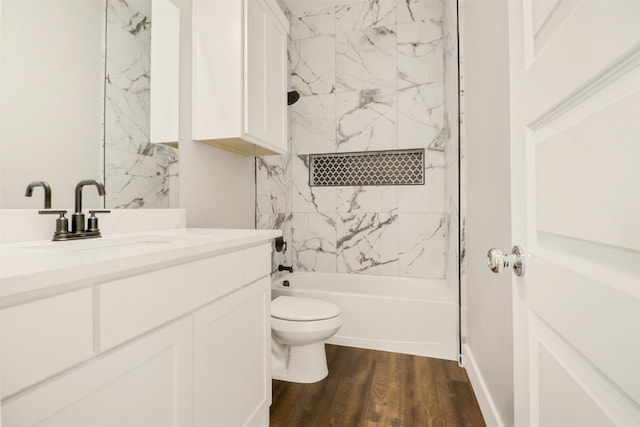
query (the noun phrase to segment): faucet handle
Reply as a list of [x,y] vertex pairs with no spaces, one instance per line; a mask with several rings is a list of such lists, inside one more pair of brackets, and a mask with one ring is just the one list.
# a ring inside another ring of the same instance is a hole
[[39,210],[38,213],[41,214],[57,214],[62,216],[60,217],[64,217],[68,212],[65,210],[45,209],[47,210]]
[[94,232],[99,234],[98,219],[95,215],[99,213],[109,213],[112,211],[108,210],[90,210],[89,212],[90,216],[87,221],[87,227],[86,231],[89,232]]
[[56,214],[60,215],[56,222],[56,229],[54,233],[53,240],[55,241],[62,240],[66,240],[68,233],[69,235],[68,226],[68,220],[65,216],[68,212],[65,210],[39,210],[39,214]]
[[289,273],[293,273],[293,267],[291,266],[279,265],[278,267],[278,271],[288,271]]

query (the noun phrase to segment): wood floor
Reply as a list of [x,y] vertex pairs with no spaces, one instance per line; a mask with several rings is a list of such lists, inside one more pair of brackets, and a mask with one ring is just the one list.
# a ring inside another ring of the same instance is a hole
[[320,382],[312,384],[297,384],[274,380],[270,422],[271,427],[356,427],[373,426],[410,427],[485,426],[476,400],[465,371],[455,362],[416,356],[331,345],[326,345],[329,376]]

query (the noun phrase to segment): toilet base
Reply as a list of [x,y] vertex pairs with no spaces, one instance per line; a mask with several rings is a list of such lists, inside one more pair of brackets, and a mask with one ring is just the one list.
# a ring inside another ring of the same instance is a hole
[[301,346],[289,346],[289,353],[288,362],[285,369],[284,364],[278,363],[273,364],[272,378],[274,379],[298,383],[312,383],[317,382],[325,378],[328,374],[328,372],[324,342],[318,342]]

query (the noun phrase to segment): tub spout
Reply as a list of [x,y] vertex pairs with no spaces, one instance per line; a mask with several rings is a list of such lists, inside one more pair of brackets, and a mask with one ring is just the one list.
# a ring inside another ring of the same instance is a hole
[[278,267],[278,271],[289,271],[287,272],[293,273],[293,268],[294,267],[290,266],[279,265]]

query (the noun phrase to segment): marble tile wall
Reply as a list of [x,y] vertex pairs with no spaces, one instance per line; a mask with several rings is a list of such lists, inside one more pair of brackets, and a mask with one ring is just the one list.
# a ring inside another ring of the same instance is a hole
[[[257,158],[256,163],[257,194],[256,207],[258,228],[281,228],[289,245],[288,252],[274,257],[274,270],[282,261],[298,270],[400,276],[443,279],[446,273],[447,219],[445,204],[445,144],[450,141],[445,126],[444,49],[443,24],[444,0],[369,0],[291,16],[291,38],[289,46],[290,86],[301,93],[301,99],[290,108],[290,153],[285,156]],[[308,154],[317,153],[380,150],[401,148],[425,148],[425,186],[309,187]]]
[[465,149],[466,145],[465,124],[465,116],[464,53],[462,49],[464,45],[464,0],[451,1],[451,13],[452,17],[457,11],[458,21],[457,29],[458,33],[458,59],[452,54],[449,60],[454,68],[457,64],[459,81],[458,89],[459,101],[457,111],[451,111],[459,121],[459,144],[457,148],[459,177],[460,184],[459,191],[459,203],[456,205],[452,203],[452,213],[459,222],[459,239],[449,244],[457,244],[456,265],[460,280],[460,293],[459,297],[460,303],[460,331],[461,343],[466,342],[467,330],[467,296],[466,251],[466,212],[465,208],[466,194],[466,166]]
[[445,168],[445,214],[448,220],[447,257],[447,268],[446,273],[448,284],[457,292],[458,288],[459,268],[459,235],[458,231],[459,223],[459,191],[458,187],[459,161],[459,130],[458,126],[459,106],[458,93],[459,89],[458,74],[459,67],[458,60],[458,51],[457,0],[445,0],[444,7],[444,23],[443,27],[444,43],[444,75],[445,87],[444,118],[446,139],[444,156]]
[[104,162],[106,195],[105,204],[106,208],[178,208],[178,151],[171,148],[150,143],[150,92],[149,88],[151,24],[150,20],[151,0],[107,0],[105,103],[105,129]]

